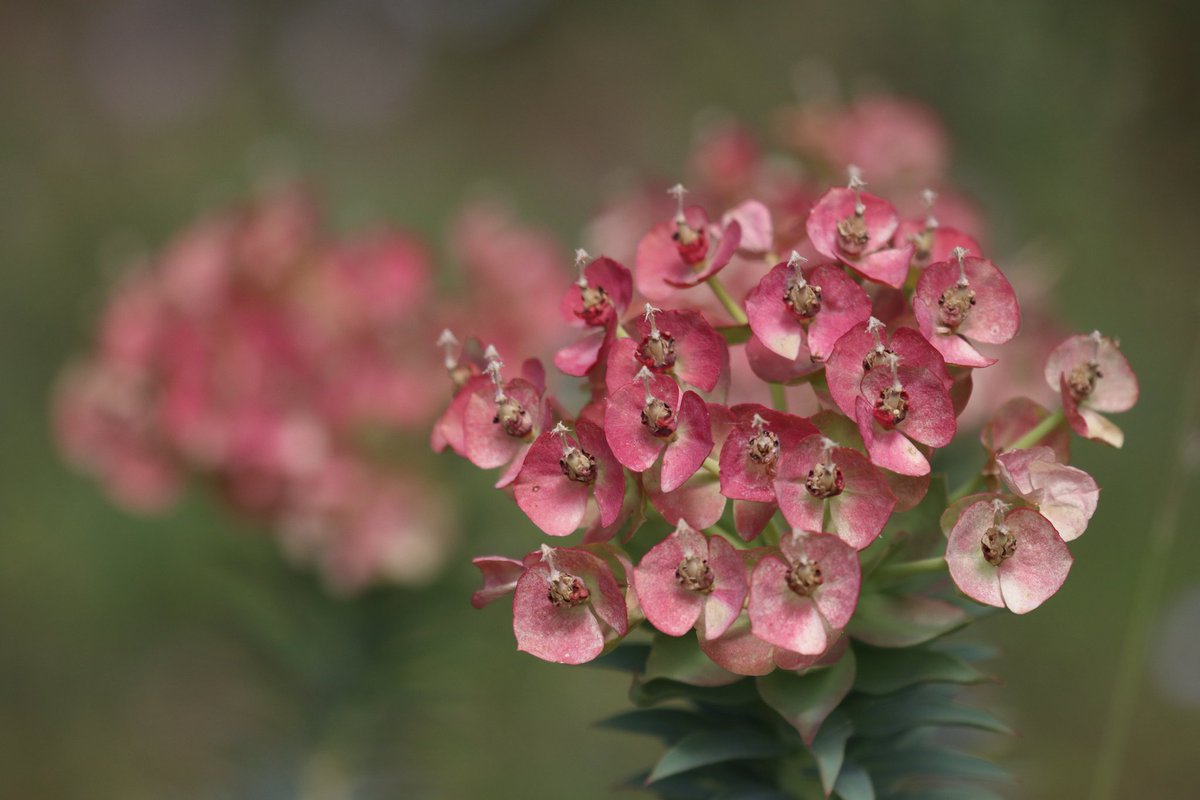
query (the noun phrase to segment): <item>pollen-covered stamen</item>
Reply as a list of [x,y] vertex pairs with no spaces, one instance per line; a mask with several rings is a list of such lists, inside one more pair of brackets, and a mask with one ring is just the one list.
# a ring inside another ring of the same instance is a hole
[[899,356],[894,353],[887,353],[886,362],[892,370],[893,380],[891,385],[881,389],[874,405],[874,417],[883,425],[889,428],[899,424],[906,418],[909,406],[909,397],[898,377]]
[[684,197],[688,191],[683,185],[678,183],[669,189],[668,193],[676,199],[677,209],[674,219],[675,231],[672,236],[679,254],[684,262],[693,266],[703,261],[707,253],[708,247],[707,234],[705,230],[692,228],[687,221],[684,211]]
[[793,274],[789,281],[783,299],[795,316],[801,319],[811,319],[820,311],[822,302],[822,288],[806,281],[802,271],[802,265],[808,260],[793,250],[787,264],[793,269]]
[[676,360],[676,352],[675,341],[669,334],[659,330],[654,316],[662,310],[645,303],[644,317],[649,324],[650,330],[647,336],[643,338],[637,349],[636,354],[640,362],[645,366],[657,372],[663,372],[672,368]]
[[644,365],[635,376],[643,382],[645,390],[645,404],[641,413],[642,424],[646,426],[654,436],[667,437],[674,433],[677,422],[673,409],[667,402],[653,395],[650,388],[650,382],[653,378],[653,373]]
[[596,477],[596,459],[591,455],[573,444],[568,437],[569,429],[563,422],[559,421],[550,432],[561,437],[563,455],[559,462],[563,473],[569,480],[587,484],[592,483]]
[[861,176],[860,170],[852,164],[848,169],[849,177],[848,187],[855,193],[855,202],[854,213],[838,221],[836,226],[839,247],[849,255],[858,255],[864,251],[869,241],[870,235],[865,219],[866,206],[861,197],[861,190],[866,185]]
[[533,418],[524,406],[504,392],[501,371],[503,364],[494,347],[489,346],[486,352],[488,359],[485,371],[493,382],[495,389],[494,399],[496,408],[492,423],[501,425],[506,434],[515,438],[523,438],[529,435],[533,429]]
[[547,566],[549,570],[547,599],[556,607],[575,607],[588,601],[590,593],[582,579],[572,574],[560,571],[554,563],[554,549],[542,544],[541,550],[542,554],[541,559]]
[[798,595],[806,597],[811,596],[824,582],[822,569],[819,562],[806,559],[802,559],[791,564],[786,579],[788,588]]
[[751,460],[768,468],[773,468],[779,456],[780,450],[780,441],[778,436],[767,428],[767,423],[760,415],[755,414],[752,420],[752,425],[755,429],[755,433],[747,441],[747,451]]
[[585,274],[585,269],[589,260],[589,254],[581,248],[576,250],[575,262],[578,273],[578,277],[575,283],[579,286],[582,308],[575,313],[586,323],[590,325],[599,325],[604,324],[610,320],[615,312],[610,298],[604,287],[591,285]]
[[1004,523],[1004,514],[1009,510],[1010,506],[1001,500],[993,500],[994,518],[993,525],[987,530],[981,539],[981,550],[986,561],[993,566],[998,566],[1013,555],[1017,547],[1017,540]]
[[935,236],[939,223],[934,214],[933,208],[938,194],[931,189],[925,189],[921,194],[922,200],[926,207],[927,212],[924,227],[921,231],[909,234],[905,239],[914,246],[914,262],[923,263],[929,259],[931,255]]
[[1099,365],[1099,348],[1104,336],[1098,331],[1092,331],[1091,338],[1094,343],[1094,353],[1093,358],[1074,367],[1066,376],[1067,387],[1075,401],[1082,401],[1093,393],[1098,379],[1104,377]]
[[686,555],[680,562],[675,571],[675,579],[677,584],[683,588],[692,591],[707,594],[714,590],[715,576],[707,560],[693,555]]
[[876,367],[883,366],[889,363],[889,357],[895,353],[884,345],[881,332],[886,329],[886,324],[874,317],[870,317],[866,329],[873,335],[875,343],[874,347],[864,358],[862,364],[865,373]]
[[970,287],[965,271],[964,259],[969,251],[962,247],[956,247],[952,252],[958,263],[960,275],[956,284],[946,289],[938,299],[939,313],[939,332],[944,333],[953,332],[965,321],[971,308],[976,304],[975,292]]
[[471,367],[460,362],[461,345],[450,329],[444,329],[439,336],[436,343],[444,352],[443,363],[452,381],[456,388],[461,388],[472,375]]
[[813,496],[819,499],[824,499],[841,494],[845,486],[845,479],[843,473],[833,460],[832,451],[838,444],[827,438],[823,438],[823,460],[819,462],[808,472],[805,482],[806,489]]

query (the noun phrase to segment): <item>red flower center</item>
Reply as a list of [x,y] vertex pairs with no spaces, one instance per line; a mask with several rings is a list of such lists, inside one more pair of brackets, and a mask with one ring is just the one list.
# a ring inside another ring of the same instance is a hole
[[588,601],[590,593],[583,581],[579,577],[566,573],[561,573],[551,580],[548,590],[548,599],[556,607],[575,607]]
[[806,490],[816,498],[823,499],[839,495],[844,490],[845,480],[843,473],[834,463],[819,462],[808,472],[805,482]]
[[589,326],[600,326],[608,323],[614,317],[614,308],[608,295],[602,286],[590,286],[580,286],[581,298],[583,308],[575,313]]
[[681,220],[676,223],[676,230],[672,236],[681,259],[691,267],[703,261],[707,253],[708,247],[708,240],[707,233],[702,229],[697,230],[689,226],[686,222]]
[[642,422],[655,436],[662,437],[670,436],[676,428],[676,419],[673,411],[669,404],[659,398],[651,397],[647,402],[641,413]]
[[879,396],[875,402],[874,413],[875,418],[883,425],[890,428],[903,422],[907,415],[909,407],[909,400],[907,392],[900,386],[895,385],[886,387],[880,391]]

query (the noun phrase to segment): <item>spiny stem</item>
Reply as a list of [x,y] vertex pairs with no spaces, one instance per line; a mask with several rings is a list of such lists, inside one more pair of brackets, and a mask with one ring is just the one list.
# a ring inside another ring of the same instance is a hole
[[778,411],[786,413],[788,410],[788,403],[786,395],[785,388],[781,383],[769,383],[773,407]]
[[1190,438],[1187,434],[1195,432],[1198,422],[1196,416],[1200,403],[1200,334],[1193,345],[1190,369],[1183,373],[1189,377],[1183,396],[1179,443],[1175,467],[1166,471],[1168,483],[1150,529],[1149,546],[1135,586],[1107,722],[1097,758],[1090,797],[1094,800],[1115,800],[1118,796],[1119,783],[1132,720],[1136,709],[1154,617],[1170,561],[1170,555],[1178,530],[1181,510],[1193,471],[1187,461],[1186,449]]
[[748,324],[748,319],[742,309],[735,301],[717,277],[715,275],[706,279],[706,282],[722,305],[738,325],[743,325]]

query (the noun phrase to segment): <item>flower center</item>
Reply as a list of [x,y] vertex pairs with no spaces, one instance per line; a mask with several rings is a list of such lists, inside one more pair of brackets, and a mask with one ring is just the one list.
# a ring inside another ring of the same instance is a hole
[[889,349],[880,347],[876,348],[868,352],[864,358],[862,364],[864,371],[867,372],[874,368],[887,365],[891,357],[895,355],[893,351]]
[[675,431],[676,421],[672,408],[665,401],[652,396],[646,403],[641,414],[642,423],[656,436],[663,437],[669,436]]
[[804,597],[811,596],[814,591],[824,583],[823,575],[819,562],[803,560],[793,563],[787,575],[787,586],[796,594]]
[[1083,363],[1073,368],[1067,376],[1067,385],[1072,396],[1077,402],[1087,397],[1094,391],[1097,379],[1104,377],[1097,362],[1093,360]]
[[937,228],[927,227],[916,233],[912,233],[907,236],[907,241],[913,245],[914,249],[914,254],[913,261],[918,264],[923,265],[927,262],[931,255],[934,242],[934,236]]
[[548,591],[548,599],[556,607],[575,607],[588,601],[590,593],[581,578],[567,573],[560,573],[550,580]]
[[668,370],[676,363],[676,352],[675,341],[669,334],[660,332],[657,336],[649,335],[643,339],[637,350],[637,357],[641,363],[654,370],[660,372]]
[[576,314],[587,324],[593,326],[605,324],[613,317],[614,309],[607,293],[602,286],[580,286],[581,297],[583,308]]
[[891,427],[903,422],[907,415],[909,400],[907,393],[902,386],[892,385],[881,390],[875,404],[874,415],[879,422],[886,427]]
[[496,413],[492,422],[501,425],[507,435],[517,438],[524,438],[533,430],[533,421],[531,415],[522,405],[511,398],[506,396],[496,403]]
[[802,283],[794,279],[789,282],[787,291],[784,296],[784,302],[788,305],[795,316],[802,319],[811,319],[820,311],[822,304],[822,288],[806,282]]
[[991,526],[981,539],[981,550],[986,561],[993,566],[998,566],[1007,559],[1014,555],[1017,545],[1017,539],[1002,526]]
[[970,310],[976,303],[975,292],[967,285],[957,284],[945,290],[938,299],[939,313],[939,321],[942,327],[952,331],[958,328],[966,319]]
[[572,481],[589,484],[595,480],[597,471],[595,458],[588,453],[576,447],[570,447],[560,460],[560,466],[565,476]]
[[845,479],[841,470],[833,462],[819,462],[808,472],[805,482],[805,486],[808,492],[816,498],[823,499],[839,495],[844,490]]
[[689,265],[693,266],[703,261],[707,253],[708,247],[707,233],[702,229],[698,230],[693,228],[683,219],[678,219],[676,223],[676,230],[672,235],[677,250],[682,260]]
[[694,556],[686,556],[681,561],[675,571],[675,579],[678,585],[688,590],[707,594],[713,591],[715,577],[707,560]]
[[839,247],[849,255],[860,255],[865,249],[869,240],[869,231],[863,215],[857,212],[852,215],[841,219],[836,226]]
[[749,457],[755,462],[769,467],[774,465],[780,452],[780,441],[776,434],[769,430],[759,429],[748,441],[747,446]]

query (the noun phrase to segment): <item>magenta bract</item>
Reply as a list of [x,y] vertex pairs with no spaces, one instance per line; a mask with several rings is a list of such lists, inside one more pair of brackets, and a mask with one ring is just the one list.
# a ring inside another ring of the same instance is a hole
[[802,345],[806,345],[813,358],[818,361],[827,358],[838,339],[848,330],[870,316],[871,303],[863,289],[835,265],[826,263],[802,267],[782,262],[767,273],[746,299],[746,312],[751,329],[760,341],[778,355],[795,360],[798,356]]
[[660,484],[662,491],[669,492],[680,486],[698,470],[713,448],[712,433],[706,404],[695,392],[682,390],[669,375],[653,375],[647,371],[643,380],[626,385],[610,396],[605,413],[605,434],[615,456],[626,467],[636,472],[643,472],[656,462],[661,452],[663,459]]

